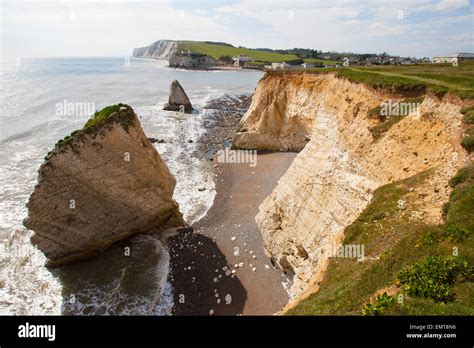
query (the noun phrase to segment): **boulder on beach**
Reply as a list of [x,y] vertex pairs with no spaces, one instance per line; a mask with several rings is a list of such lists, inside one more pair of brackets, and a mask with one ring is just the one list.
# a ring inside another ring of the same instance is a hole
[[57,143],[55,147],[46,157],[39,170],[38,183],[27,204],[28,216],[24,221],[25,226],[35,232],[31,240],[45,255],[49,266],[56,266],[95,255],[106,249],[114,243],[139,233],[157,232],[163,229],[185,225],[177,203],[172,198],[176,183],[175,179],[154,147],[147,138],[133,109],[126,105],[120,104],[108,107],[98,112],[88,121],[84,127]]
[[188,97],[183,88],[177,80],[175,80],[170,84],[169,101],[164,106],[163,110],[177,111],[184,112],[192,112],[193,108],[191,103]]

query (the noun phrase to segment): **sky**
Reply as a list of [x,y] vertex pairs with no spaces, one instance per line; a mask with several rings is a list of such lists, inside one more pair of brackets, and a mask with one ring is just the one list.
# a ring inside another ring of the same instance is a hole
[[182,0],[178,1],[156,0],[52,0],[46,1],[0,0],[0,57],[24,57],[129,56],[133,48],[145,46],[159,39],[221,41],[238,46],[279,49],[299,47],[330,51],[365,53],[376,53],[387,52],[393,55],[424,57],[461,52],[474,52],[474,0],[397,0],[393,1],[373,0]]

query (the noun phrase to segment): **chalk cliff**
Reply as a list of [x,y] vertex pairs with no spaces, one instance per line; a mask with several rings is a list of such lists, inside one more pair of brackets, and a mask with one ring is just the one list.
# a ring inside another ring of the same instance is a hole
[[176,52],[178,45],[178,41],[164,40],[159,40],[145,47],[135,48],[133,51],[133,57],[139,57],[155,59],[169,60],[172,55]]
[[327,265],[329,248],[340,245],[345,227],[356,219],[371,200],[373,191],[384,184],[406,178],[431,168],[435,169],[430,188],[436,195],[431,194],[425,218],[435,223],[441,219],[443,202],[447,201],[450,190],[447,183],[457,170],[468,162],[468,155],[460,145],[462,116],[459,112],[461,102],[453,97],[442,100],[430,95],[421,98],[419,108],[378,134],[374,131],[382,122],[372,116],[372,110],[383,102],[403,100],[406,96],[393,92],[375,89],[337,77],[332,74],[267,73],[261,80],[254,94],[251,107],[241,121],[240,128],[234,139],[234,147],[245,148],[301,151],[273,191],[261,204],[256,218],[265,244],[266,252],[294,277],[289,294],[294,298],[304,296],[306,291],[315,291]]
[[48,265],[55,266],[94,255],[105,249],[113,243],[138,233],[144,233],[162,228],[184,225],[178,205],[172,198],[176,182],[174,178],[152,144],[147,140],[136,115],[130,107],[118,105],[107,108],[96,114],[95,118],[89,120],[85,127],[59,142],[39,169],[38,182],[28,202],[28,215],[23,224],[35,232],[32,241],[48,257]]

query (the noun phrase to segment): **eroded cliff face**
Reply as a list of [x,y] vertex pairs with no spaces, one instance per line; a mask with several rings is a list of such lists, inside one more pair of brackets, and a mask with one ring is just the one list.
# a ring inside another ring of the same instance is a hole
[[139,57],[157,59],[168,60],[174,55],[177,50],[178,46],[178,41],[163,40],[159,40],[147,46],[139,48],[135,48],[133,51],[133,57]]
[[209,56],[197,56],[195,57],[187,55],[181,55],[175,54],[170,57],[169,62],[170,67],[180,68],[195,69],[202,69],[214,67],[223,64]]
[[267,73],[261,80],[254,94],[250,108],[242,120],[233,141],[233,146],[237,148],[288,151],[299,151],[309,142],[317,109],[322,100],[313,98],[317,91],[322,92],[322,80],[315,79],[309,82],[308,77],[302,76],[295,78],[289,74],[279,74],[277,78]]
[[307,291],[315,292],[327,265],[329,253],[341,244],[344,228],[355,220],[371,200],[373,191],[381,185],[406,178],[434,167],[425,201],[429,206],[423,218],[434,223],[439,222],[442,216],[441,209],[449,194],[448,179],[468,161],[468,154],[460,147],[461,127],[460,101],[455,99],[441,101],[433,96],[426,96],[418,110],[401,119],[378,138],[372,135],[370,128],[381,122],[371,116],[371,110],[383,102],[403,100],[403,96],[370,88],[335,77],[331,74],[267,74],[260,82],[254,95],[251,107],[241,123],[240,131],[234,139],[234,145],[243,148],[286,150],[302,150],[273,191],[260,206],[256,220],[262,234],[267,254],[275,260],[294,277],[290,292],[293,298],[304,296]]
[[113,243],[135,234],[162,228],[185,225],[177,204],[172,198],[176,182],[174,178],[152,144],[148,141],[132,108],[122,107],[100,123],[76,134],[62,144],[57,146],[39,169],[38,183],[28,202],[28,216],[24,222],[25,226],[35,232],[32,241],[49,258],[48,265],[55,266],[93,255],[105,249]]

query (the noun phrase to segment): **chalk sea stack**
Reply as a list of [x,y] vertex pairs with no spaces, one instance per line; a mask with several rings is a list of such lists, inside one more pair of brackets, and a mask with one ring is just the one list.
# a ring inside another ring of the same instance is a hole
[[164,106],[163,110],[176,111],[186,112],[189,113],[193,111],[192,105],[188,97],[183,88],[177,80],[175,80],[170,84],[169,101]]
[[24,225],[35,232],[31,240],[48,258],[47,266],[57,266],[79,259],[96,255],[118,241],[139,233],[144,233],[185,225],[177,203],[172,198],[176,182],[163,160],[145,135],[138,119],[132,108],[126,105],[119,104],[107,107],[97,113],[79,130],[57,143],[53,150],[48,154],[39,170],[38,182],[27,204],[28,216],[24,221]]

